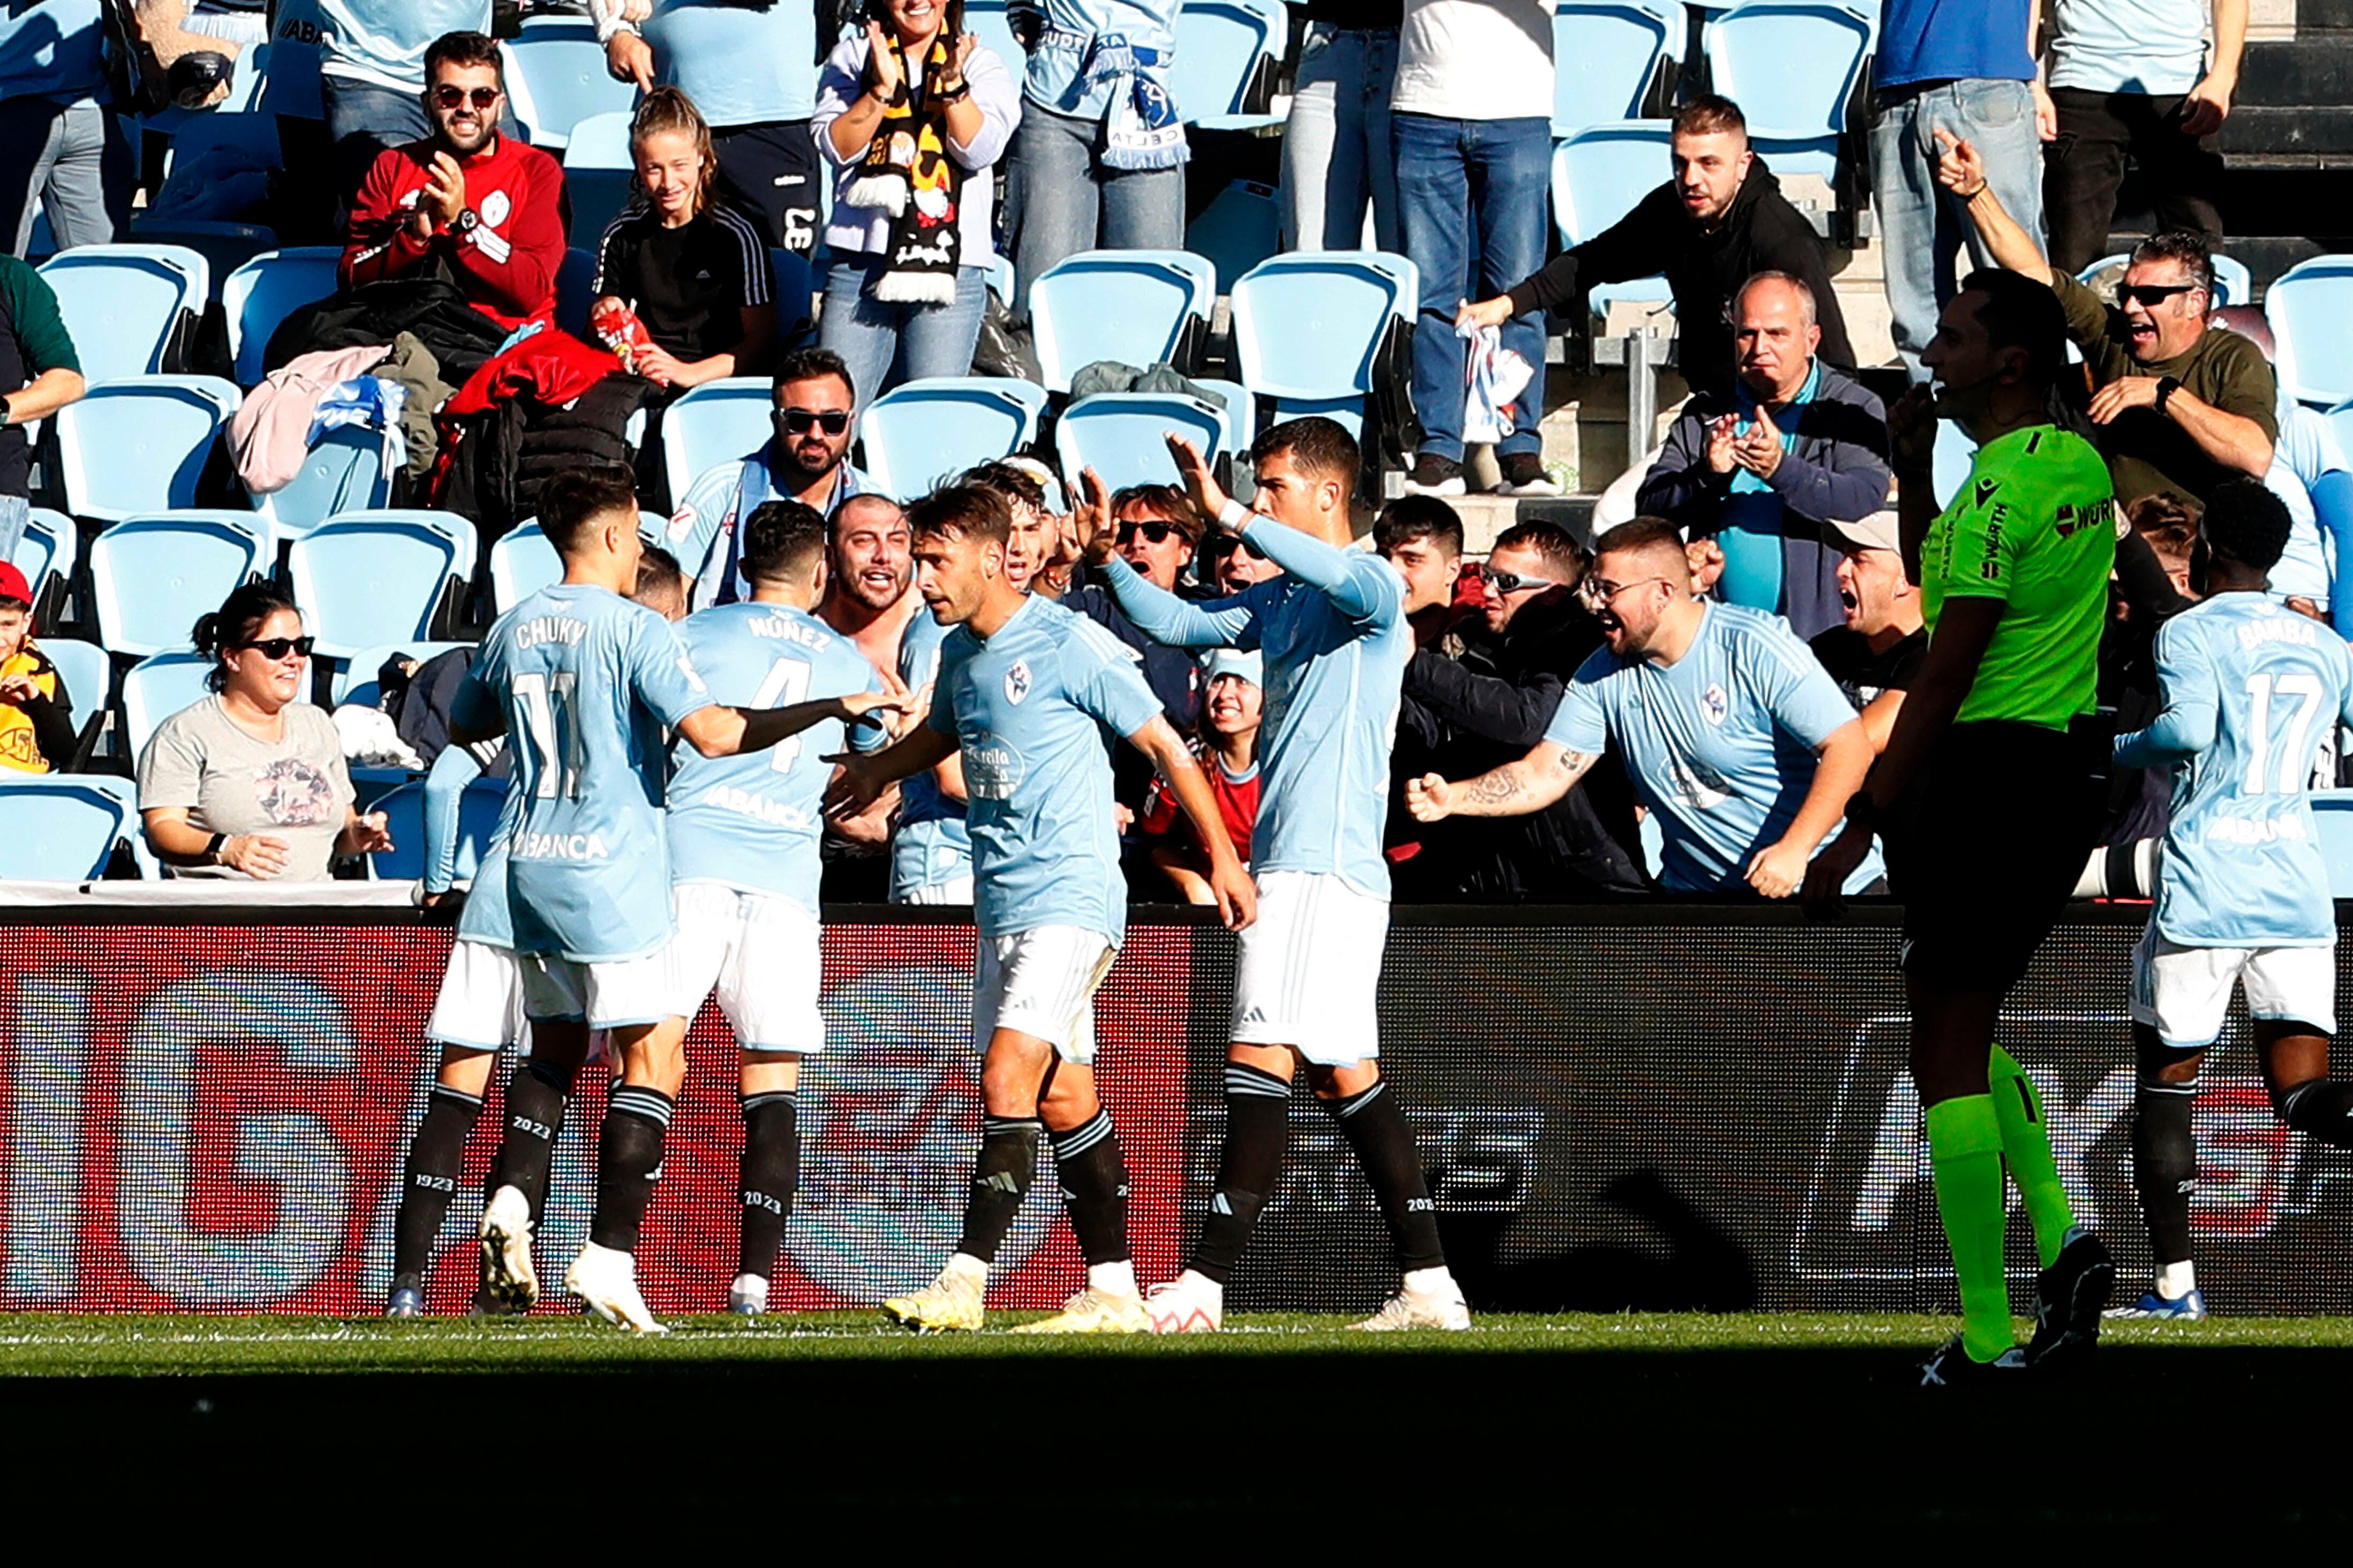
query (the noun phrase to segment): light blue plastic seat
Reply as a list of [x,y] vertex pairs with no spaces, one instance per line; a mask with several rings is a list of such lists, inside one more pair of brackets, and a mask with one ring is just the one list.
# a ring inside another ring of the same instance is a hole
[[661,431],[664,463],[673,504],[682,503],[694,479],[719,463],[739,459],[765,448],[772,439],[776,403],[771,381],[765,377],[733,377],[703,384],[682,394],[663,414]]
[[[2245,264],[2234,258],[2216,253],[2210,258],[2215,278],[2214,308],[2251,303],[2254,295],[2252,275]],[[2092,287],[2095,278],[2108,269],[2122,269],[2130,264],[2130,253],[2122,253],[2103,258],[2088,265],[2077,274],[2077,280]]]
[[216,609],[231,591],[274,563],[274,549],[267,521],[247,512],[194,510],[132,517],[111,526],[92,542],[90,553],[94,611],[102,644],[111,653],[138,658],[188,646],[197,617]]
[[1211,403],[1180,394],[1120,393],[1092,395],[1071,405],[1057,420],[1055,441],[1061,471],[1075,477],[1090,468],[1113,489],[1145,483],[1182,484],[1182,477],[1165,444],[1168,434],[1186,436],[1211,460],[1229,448],[1227,416]]
[[1216,268],[1208,259],[1187,252],[1097,249],[1078,253],[1046,271],[1032,284],[1030,305],[1036,347],[1045,384],[1052,392],[1069,392],[1072,374],[1092,362],[1113,361],[1142,368],[1172,359],[1184,338],[1188,321],[1198,321],[1206,332],[1217,294]]
[[452,513],[428,510],[380,510],[332,517],[294,542],[288,557],[293,596],[305,613],[320,657],[345,660],[365,649],[427,636],[450,581],[470,578],[476,557],[476,531],[470,521]]
[[144,751],[156,728],[168,718],[208,696],[206,681],[214,661],[184,647],[146,658],[123,673],[121,683],[121,699],[124,721],[123,741],[128,757],[135,761]]
[[860,417],[860,429],[864,447],[862,468],[881,491],[903,501],[913,500],[965,468],[1008,456],[1033,441],[1046,400],[1045,389],[1021,379],[943,376],[906,382],[873,402]]
[[133,220],[132,239],[143,244],[174,246],[196,252],[206,258],[211,298],[217,299],[232,272],[259,256],[278,249],[275,231],[259,225],[225,221],[185,219],[142,220]]
[[629,141],[632,116],[627,112],[595,114],[576,123],[563,152],[566,191],[570,197],[573,239],[593,254],[609,223],[621,212],[630,197],[634,168]]
[[214,152],[226,150],[229,153],[228,168],[284,169],[283,144],[274,116],[210,110],[189,115],[173,133],[164,163],[166,183],[180,170],[193,167]]
[[54,291],[86,380],[91,384],[159,374],[185,312],[201,312],[209,296],[210,268],[203,255],[172,245],[124,244],[82,247],[57,255],[38,269]]
[[607,71],[606,51],[596,43],[594,24],[583,18],[549,17],[526,20],[518,37],[501,43],[511,109],[533,145],[550,151],[564,151],[580,121],[597,116],[629,113],[636,98],[635,84],[615,80]]
[[501,614],[533,593],[561,581],[565,571],[558,552],[535,522],[515,527],[491,546],[490,562],[494,607]]
[[26,528],[16,546],[11,562],[25,575],[37,608],[52,574],[69,582],[79,555],[79,533],[71,519],[46,508],[32,508]]
[[1875,8],[1840,0],[1744,0],[1709,21],[1702,37],[1715,90],[1741,105],[1752,142],[1785,180],[1791,173],[1807,173],[1835,180],[1848,103],[1875,40]]
[[280,489],[251,496],[256,510],[269,519],[280,539],[299,539],[330,519],[344,513],[382,509],[390,498],[394,476],[405,461],[405,440],[398,429],[343,425],[322,434],[308,454],[295,478]]
[[557,326],[573,336],[591,343],[598,342],[591,335],[588,324],[589,309],[594,302],[593,285],[597,259],[594,250],[575,246],[567,248],[557,273],[555,319]]
[[97,878],[103,872],[119,841],[140,832],[134,784],[127,778],[89,774],[22,774],[10,772],[0,777],[0,816],[8,823],[8,831],[0,837],[0,879],[79,881]]
[[1176,21],[1176,47],[1168,86],[1178,114],[1186,122],[1208,130],[1251,130],[1282,123],[1282,117],[1248,108],[1254,83],[1288,53],[1289,18],[1282,0],[1185,0]]
[[242,400],[237,388],[216,377],[156,375],[134,377],[91,386],[86,396],[57,413],[61,481],[69,510],[77,517],[111,521],[142,512],[186,509],[195,506],[198,480],[221,431]]
[[1555,100],[1552,120],[1555,139],[1566,138],[1589,126],[1614,123],[1638,117],[1663,59],[1681,51],[1687,26],[1683,6],[1675,0],[1562,0],[1554,14]]
[[106,650],[93,643],[75,639],[41,637],[37,644],[56,668],[69,703],[78,731],[86,731],[93,719],[107,712],[113,695],[113,665]]
[[457,641],[438,641],[418,638],[397,639],[385,645],[363,649],[340,661],[332,683],[332,700],[337,707],[349,702],[373,707],[378,704],[381,695],[378,675],[385,662],[399,654],[422,663],[449,651],[477,645]]
[[[417,881],[425,872],[424,784],[420,781],[405,784],[375,799],[370,809],[385,813],[395,848],[371,856],[373,877],[378,881]],[[455,875],[459,881],[471,880],[489,845],[494,840],[510,786],[505,779],[478,778],[468,784],[460,800]]]
[[[1615,225],[1671,176],[1671,122],[1664,121],[1635,121],[1582,130],[1555,149],[1550,185],[1556,224],[1566,249],[1580,244]],[[1672,295],[1662,276],[1594,286],[1588,293],[1588,306],[1596,316],[1606,314],[1609,302],[1622,300],[1651,303],[1671,300]]]
[[1276,188],[1254,182],[1238,180],[1220,192],[1186,228],[1186,251],[1209,259],[1216,269],[1219,293],[1230,294],[1236,282],[1250,269],[1279,252],[1281,241],[1281,211]]
[[1419,297],[1417,274],[1409,259],[1377,252],[1316,252],[1271,258],[1235,283],[1231,299],[1234,341],[1242,383],[1255,395],[1274,399],[1278,420],[1319,413],[1361,430],[1364,400],[1371,391],[1375,362],[1382,342],[1397,324],[1410,319]]
[[264,353],[271,333],[294,310],[336,294],[340,249],[331,247],[283,248],[260,254],[235,269],[224,282],[221,297],[237,380],[248,388],[262,381]]
[[1215,392],[1226,399],[1220,414],[1225,426],[1223,445],[1228,451],[1245,451],[1255,439],[1259,427],[1255,395],[1239,383],[1228,380],[1198,377],[1191,378],[1194,385],[1207,392]]
[[2337,900],[2353,899],[2353,790],[2312,791],[2306,796],[2316,820],[2319,844],[2327,870],[2331,897]]
[[2327,410],[2353,399],[2353,256],[2331,255],[2312,258],[2292,268],[2274,280],[2266,293],[2263,309],[2274,338],[2274,364],[2280,386],[2297,400]]
[[980,44],[995,53],[1017,79],[1024,74],[1027,57],[1009,24],[1006,0],[969,0],[963,12],[965,29],[976,37]]

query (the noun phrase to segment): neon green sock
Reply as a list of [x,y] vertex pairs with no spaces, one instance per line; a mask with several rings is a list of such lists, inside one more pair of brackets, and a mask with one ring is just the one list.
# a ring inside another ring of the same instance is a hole
[[2000,1131],[2002,1151],[2011,1177],[2019,1186],[2033,1228],[2041,1266],[2048,1269],[2055,1261],[2074,1222],[2071,1205],[2057,1172],[2039,1090],[2015,1059],[1998,1043],[1991,1047],[1989,1073],[1991,1095]]
[[2014,1344],[2003,1258],[2005,1212],[2001,1130],[1991,1095],[1970,1095],[1946,1100],[1926,1109],[1926,1118],[1937,1205],[1955,1266],[1961,1298],[1965,1350],[1973,1361],[1990,1362]]

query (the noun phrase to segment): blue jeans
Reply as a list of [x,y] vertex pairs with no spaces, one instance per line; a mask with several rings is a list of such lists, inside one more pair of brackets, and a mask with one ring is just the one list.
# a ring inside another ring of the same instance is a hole
[[2029,84],[2018,80],[1973,79],[1890,89],[1877,100],[1871,133],[1874,202],[1882,229],[1882,256],[1895,346],[1914,381],[1926,379],[1919,357],[1934,335],[1940,311],[1957,290],[1954,276],[1957,255],[1966,241],[1975,268],[1993,266],[1961,204],[1935,182],[1937,129],[1972,142],[1982,154],[1993,193],[2019,225],[2040,242],[2043,235],[2042,155]]
[[[1392,120],[1405,253],[1419,268],[1421,298],[1412,355],[1412,392],[1416,413],[1425,435],[1419,452],[1461,462],[1467,342],[1454,335],[1453,321],[1461,300],[1493,298],[1535,272],[1545,262],[1551,143],[1549,121],[1538,117],[1475,121],[1399,112]],[[1501,345],[1527,360],[1536,373],[1513,406],[1515,430],[1495,448],[1499,453],[1540,452],[1546,327],[1542,312],[1527,312],[1504,325]]]
[[[11,562],[29,528],[29,500],[24,496],[0,495],[0,562]],[[34,584],[37,594],[39,584]]]
[[31,245],[37,199],[48,216],[52,238],[58,250],[128,239],[136,169],[131,146],[116,113],[91,101],[66,107],[46,99],[26,95],[0,104],[0,247],[22,258]]
[[1282,137],[1282,247],[1285,250],[1359,249],[1367,202],[1371,205],[1377,248],[1396,253],[1399,247],[1396,174],[1391,150],[1391,100],[1399,37],[1397,29],[1344,29],[1318,21],[1307,28],[1298,68],[1296,89]]
[[385,149],[425,139],[432,132],[420,96],[375,84],[322,73],[320,79],[326,129],[333,152],[339,195],[347,205],[377,156]]
[[1004,218],[1007,247],[1016,264],[1018,290],[1015,310],[1026,316],[1030,281],[1071,255],[1092,248],[1176,249],[1184,246],[1185,168],[1138,170],[1111,168],[1100,161],[1106,132],[1100,121],[1057,114],[1027,101],[1005,161],[1007,193]]
[[862,409],[882,392],[904,380],[968,375],[985,308],[987,268],[969,265],[958,268],[955,301],[948,305],[877,301],[866,287],[882,263],[879,257],[838,256],[827,279],[819,331],[819,345],[840,355],[850,370],[858,408]]

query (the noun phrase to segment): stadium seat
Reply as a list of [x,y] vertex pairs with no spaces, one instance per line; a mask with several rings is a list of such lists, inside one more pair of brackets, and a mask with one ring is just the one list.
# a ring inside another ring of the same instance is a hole
[[[273,116],[248,113],[226,113],[209,110],[189,115],[173,133],[164,164],[166,184],[182,168],[191,169],[191,179],[218,172],[218,168],[283,171],[283,148],[278,126]],[[214,153],[226,151],[227,156],[213,170],[196,171],[194,166]]]
[[161,374],[184,321],[203,310],[209,295],[209,267],[203,255],[178,246],[127,244],[76,247],[49,259],[38,270],[55,292],[87,381],[92,384]]
[[1010,455],[1034,439],[1046,400],[1045,390],[1028,381],[1006,378],[949,377],[920,379],[902,384],[875,401],[860,418],[865,457],[861,466],[884,493],[909,501],[965,468]]
[[767,377],[734,377],[707,383],[684,392],[663,414],[661,435],[665,469],[673,503],[682,502],[694,479],[719,462],[739,459],[769,445],[773,434],[774,388]]
[[427,636],[450,581],[470,579],[476,559],[476,531],[470,521],[453,513],[427,510],[376,510],[333,516],[294,542],[289,555],[290,577],[296,603],[302,607],[321,657],[345,660],[366,649]]
[[8,774],[0,780],[0,810],[10,828],[0,839],[0,879],[80,881],[101,876],[119,841],[140,832],[135,785],[131,779],[94,774]]
[[2336,900],[2353,899],[2353,789],[2311,791],[2306,797],[2315,816],[2319,843],[2327,868],[2331,895]]
[[43,637],[37,641],[41,651],[53,662],[62,681],[79,732],[85,735],[110,710],[113,694],[113,670],[111,657],[99,645],[77,639]]
[[405,439],[397,428],[379,429],[364,426],[343,426],[323,433],[309,452],[295,478],[280,489],[251,496],[256,511],[269,519],[280,539],[298,539],[331,518],[345,513],[383,508],[389,500],[394,478],[405,461]]
[[591,343],[597,342],[590,333],[588,323],[597,258],[593,250],[577,246],[568,247],[557,275],[555,318],[556,325],[570,335]]
[[[2252,275],[2245,263],[2226,255],[2215,254],[2210,258],[2215,276],[2215,297],[2213,302],[2217,308],[2251,302],[2253,296]],[[2094,279],[2112,268],[2120,274],[2130,263],[2130,253],[2119,253],[2093,262],[2077,274],[2078,280],[2089,287],[2096,287]],[[2113,303],[2113,288],[2106,290]]]
[[282,248],[259,255],[237,268],[225,281],[221,296],[236,379],[248,388],[262,381],[264,354],[271,333],[294,310],[335,294],[340,250],[332,247]]
[[1200,333],[1207,332],[1217,293],[1216,268],[1208,259],[1184,251],[1100,250],[1080,252],[1048,270],[1032,284],[1030,305],[1037,354],[1047,388],[1067,394],[1072,374],[1092,362],[1113,361],[1141,368],[1175,359],[1186,339],[1188,322],[1198,321]]
[[274,565],[274,551],[268,521],[248,512],[193,510],[128,518],[109,528],[93,542],[90,552],[94,613],[102,644],[111,653],[139,658],[188,646],[197,617],[216,608],[233,589]]
[[[2326,411],[2326,416],[2341,444],[2353,440],[2353,401],[2347,401]],[[20,564],[24,563],[21,551],[18,559]]]
[[1091,468],[1113,489],[1143,483],[1182,484],[1182,477],[1166,446],[1165,437],[1171,432],[1187,436],[1212,460],[1229,448],[1228,417],[1211,403],[1180,394],[1120,393],[1086,396],[1065,410],[1057,421],[1055,442],[1061,472],[1073,477]]
[[[404,784],[375,800],[370,809],[385,814],[395,848],[371,856],[372,875],[378,881],[418,881],[425,872],[424,784],[420,781]],[[507,780],[479,777],[468,784],[460,800],[456,878],[469,881],[476,873],[481,855],[496,835],[509,790]]]
[[599,113],[578,122],[563,152],[565,187],[571,205],[570,243],[593,254],[609,223],[619,214],[630,197],[633,170],[629,142],[630,113]]
[[1290,19],[1281,0],[1186,0],[1176,16],[1175,59],[1170,72],[1169,89],[1178,114],[1186,122],[1206,130],[1253,130],[1282,124],[1283,117],[1263,111],[1271,94],[1272,68],[1288,54]]
[[1687,25],[1683,6],[1676,0],[1563,0],[1554,14],[1555,100],[1552,121],[1555,139],[1567,138],[1589,126],[1611,124],[1638,117],[1664,58],[1680,52]]
[[[1617,223],[1653,190],[1672,177],[1669,121],[1637,121],[1582,130],[1559,144],[1554,153],[1550,184],[1556,224],[1564,247],[1574,247]],[[1604,315],[1612,300],[1668,301],[1672,296],[1662,277],[1596,285],[1588,291],[1588,307],[1596,316]]]
[[1417,277],[1410,260],[1377,252],[1319,252],[1277,256],[1259,265],[1234,285],[1231,300],[1235,349],[1243,384],[1259,396],[1275,398],[1277,419],[1323,413],[1360,431],[1377,356],[1390,331],[1411,319],[1420,299]]
[[424,662],[451,650],[478,646],[465,642],[407,638],[358,651],[340,662],[332,680],[332,700],[337,707],[350,702],[374,707],[381,699],[378,675],[385,662],[399,654]]
[[128,758],[137,760],[161,722],[208,695],[206,682],[214,661],[185,647],[144,658],[123,674],[120,686],[124,722],[123,742]]
[[174,246],[196,252],[206,258],[211,297],[216,299],[233,272],[259,255],[276,250],[278,241],[272,229],[253,224],[191,219],[151,221],[133,220],[132,239],[143,244]]
[[533,593],[559,582],[564,574],[561,557],[535,522],[516,527],[494,542],[489,553],[494,607],[501,614]]
[[76,517],[111,521],[137,513],[186,509],[195,505],[198,480],[224,426],[242,399],[237,388],[226,382],[204,376],[137,376],[92,386],[86,396],[57,413],[60,478],[68,510]]
[[79,533],[71,519],[46,508],[32,508],[26,531],[16,548],[12,563],[25,576],[37,607],[52,574],[69,583],[79,554]]
[[1187,224],[1185,250],[1210,260],[1216,268],[1219,293],[1229,295],[1240,278],[1280,250],[1281,216],[1275,188],[1253,182],[1237,180],[1216,196],[1208,207]]
[[969,0],[963,12],[965,29],[975,35],[982,45],[996,53],[1010,73],[1018,80],[1026,70],[1026,53],[1010,26],[1006,0]]
[[2320,255],[2295,265],[2274,279],[2266,293],[2263,309],[2275,340],[2274,367],[2280,386],[2297,400],[2326,410],[2353,399],[2353,255]]
[[1229,451],[1246,450],[1259,433],[1255,396],[1239,383],[1226,380],[1198,377],[1192,379],[1193,384],[1206,392],[1214,392],[1226,399],[1220,413],[1226,427],[1224,445]]
[[987,285],[1000,304],[1010,308],[1015,300],[1018,284],[1018,273],[1010,258],[1000,251],[993,253],[988,269]]
[[605,50],[596,43],[594,24],[580,17],[536,17],[524,21],[520,36],[501,43],[510,106],[532,145],[558,153],[565,151],[576,125],[592,117],[629,113],[636,99],[636,86],[614,79],[607,70]]
[[1839,146],[1850,98],[1873,48],[1876,8],[1846,0],[1745,0],[1709,21],[1702,37],[1715,90],[1741,105],[1752,140],[1784,180],[1794,172],[1836,180]]

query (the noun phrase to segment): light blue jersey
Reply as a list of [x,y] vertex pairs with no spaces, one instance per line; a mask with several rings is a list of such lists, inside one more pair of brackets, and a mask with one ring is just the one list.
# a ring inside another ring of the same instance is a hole
[[[668,811],[672,881],[704,882],[788,899],[818,917],[823,798],[835,767],[822,759],[843,749],[846,726],[826,720],[765,751],[723,758],[705,758],[684,741],[676,742]],[[750,709],[768,709],[879,689],[881,678],[855,645],[810,615],[788,605],[744,602],[698,612],[678,626],[689,657],[718,700]],[[847,737],[861,750],[871,750],[889,738],[879,724],[861,722]]]
[[[797,499],[793,492],[777,485],[769,466],[770,447],[765,447],[744,458],[717,463],[696,478],[667,525],[649,515],[640,515],[640,537],[669,551],[692,580],[690,607],[695,611],[751,597],[751,584],[741,574],[739,522],[767,500]],[[837,468],[834,485],[816,509],[828,517],[848,499],[877,490],[872,479],[846,461]]]
[[[965,803],[945,795],[929,770],[901,783],[901,810],[892,846],[892,861],[890,896],[894,901],[906,900],[919,889],[945,884],[973,875],[972,851]],[[951,628],[942,625],[927,611],[919,611],[902,634],[897,676],[909,691],[920,691],[938,679],[942,647]]]
[[[1782,838],[1814,782],[1820,745],[1857,715],[1814,655],[1778,616],[1742,606],[1707,603],[1699,631],[1684,656],[1668,667],[1598,649],[1573,676],[1545,739],[1572,752],[1595,756],[1615,747],[1643,805],[1660,817],[1663,843],[1660,880],[1670,891],[1741,892],[1750,860]],[[1844,886],[1858,892],[1884,874],[1876,847]]]
[[1261,795],[1251,847],[1253,872],[1291,871],[1335,875],[1366,895],[1387,900],[1391,887],[1382,842],[1402,676],[1412,651],[1411,632],[1403,616],[1403,582],[1387,562],[1365,551],[1339,549],[1269,519],[1254,518],[1242,531],[1248,542],[1284,571],[1233,597],[1192,605],[1153,585],[1116,556],[1103,569],[1103,577],[1130,619],[1158,642],[1189,647],[1228,646],[1261,651],[1265,674],[1261,748]]
[[660,731],[712,701],[670,626],[655,613],[599,587],[558,584],[525,598],[493,626],[453,703],[453,723],[469,730],[508,730],[522,808],[508,835],[510,898],[516,952],[590,963],[620,960],[653,952],[672,934],[670,880],[662,811],[667,764]]
[[[676,86],[685,92],[712,128],[723,130],[755,124],[809,120],[815,110],[817,74],[815,7],[796,0],[763,6],[715,4],[709,0],[656,0],[651,16],[638,26],[653,54],[657,85]],[[807,204],[815,206],[818,193],[807,190]]]
[[2130,768],[2179,763],[2153,919],[2160,936],[2179,945],[2240,947],[2326,945],[2337,938],[2334,907],[2306,794],[2317,748],[2337,721],[2353,722],[2353,655],[2330,627],[2292,611],[2270,595],[2228,591],[2179,613],[2158,629],[2155,645],[2165,709],[2149,727],[2116,741],[2116,762]]
[[1050,925],[1066,925],[1101,933],[1115,947],[1124,937],[1126,894],[1113,816],[1113,778],[1100,725],[1130,736],[1162,711],[1129,652],[1095,622],[1033,595],[987,640],[960,626],[945,637],[929,724],[959,742],[968,794],[967,819],[976,873],[976,919],[982,937],[991,939]]
[[398,91],[419,92],[425,87],[424,57],[432,43],[448,33],[458,31],[491,32],[492,6],[489,0],[319,0],[322,25],[321,69],[323,74],[371,83]]
[[[503,749],[502,742],[484,742],[475,746],[446,745],[429,771],[424,789],[424,888],[428,894],[450,891],[456,881],[464,797],[468,788]],[[521,796],[511,787],[506,795],[497,833],[481,850],[457,929],[459,939],[505,949],[515,946],[506,871],[508,839],[521,813]]]

